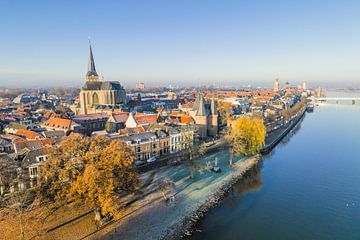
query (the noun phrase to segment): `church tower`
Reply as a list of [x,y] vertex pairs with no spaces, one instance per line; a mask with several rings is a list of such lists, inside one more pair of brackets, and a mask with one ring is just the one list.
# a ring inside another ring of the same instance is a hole
[[90,43],[89,53],[88,66],[88,70],[86,74],[86,81],[98,81],[99,79],[99,77],[96,71],[96,69],[93,54],[91,45]]
[[80,92],[80,114],[100,113],[105,112],[110,113],[113,111],[120,111],[125,106],[126,102],[126,94],[125,90],[118,81],[106,81],[100,80],[98,74],[96,70],[94,58],[91,43],[89,49],[88,68],[85,77],[85,83]]

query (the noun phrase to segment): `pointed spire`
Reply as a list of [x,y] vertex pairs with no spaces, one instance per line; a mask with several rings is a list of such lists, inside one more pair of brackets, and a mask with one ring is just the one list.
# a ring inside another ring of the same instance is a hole
[[196,96],[193,106],[193,110],[196,111],[197,111],[197,110],[199,106],[200,96],[201,94],[200,93]]
[[200,116],[206,116],[206,112],[205,107],[204,99],[202,95],[200,95],[199,100],[199,104],[197,112],[197,114],[195,115]]
[[211,105],[210,110],[211,108],[211,114],[213,115],[217,115],[218,114],[217,111],[217,107],[216,106],[214,97],[212,97],[211,100]]
[[92,48],[90,40],[89,41],[89,52],[88,67],[88,71],[86,75],[86,79],[89,81],[94,81],[98,80],[98,75],[96,71],[94,59],[93,55]]

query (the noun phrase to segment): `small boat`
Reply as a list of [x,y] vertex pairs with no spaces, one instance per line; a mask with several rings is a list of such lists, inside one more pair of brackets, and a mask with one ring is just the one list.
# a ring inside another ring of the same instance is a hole
[[314,110],[314,104],[310,103],[307,105],[306,111],[307,109],[307,112],[313,112]]

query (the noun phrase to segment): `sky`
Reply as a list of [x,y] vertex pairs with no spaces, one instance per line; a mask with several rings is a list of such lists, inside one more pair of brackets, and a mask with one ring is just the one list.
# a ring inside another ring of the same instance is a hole
[[22,0],[0,0],[0,87],[82,87],[87,67],[89,36],[92,43],[97,71],[106,80],[117,80],[127,87],[134,86],[136,82],[143,82],[148,86],[198,86],[202,85],[229,86],[271,86],[275,78],[279,78],[281,83],[288,81],[295,86],[305,80],[308,86],[360,87],[360,1],[306,0],[297,1],[265,0],[132,0],[104,1],[78,0],[74,1]]

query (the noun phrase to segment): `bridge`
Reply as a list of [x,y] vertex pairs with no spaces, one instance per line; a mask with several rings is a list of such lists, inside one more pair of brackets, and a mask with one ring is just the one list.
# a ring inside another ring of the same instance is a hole
[[322,101],[332,100],[335,101],[348,101],[355,100],[359,101],[360,99],[360,97],[317,97],[319,98],[315,97],[312,99]]
[[355,101],[360,101],[360,97],[310,97],[311,100],[320,101],[320,102],[323,101],[353,101],[351,102],[355,103]]

